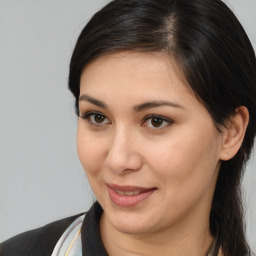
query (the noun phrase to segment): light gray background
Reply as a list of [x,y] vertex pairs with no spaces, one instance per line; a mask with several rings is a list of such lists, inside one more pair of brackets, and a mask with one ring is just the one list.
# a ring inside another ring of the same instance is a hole
[[[67,87],[68,66],[73,47],[79,33],[92,14],[109,1],[103,0],[0,0],[0,175],[0,242],[20,232],[37,227],[58,219],[87,210],[93,202],[93,197],[76,153],[76,125],[77,119],[74,113],[73,99]],[[244,182],[247,219],[247,232],[251,246],[256,251],[256,158],[254,154],[248,167]],[[244,26],[256,50],[256,0],[230,0],[227,1]]]

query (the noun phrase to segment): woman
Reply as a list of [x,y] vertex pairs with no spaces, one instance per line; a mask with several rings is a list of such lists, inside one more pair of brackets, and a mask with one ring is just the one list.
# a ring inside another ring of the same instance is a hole
[[242,256],[251,255],[245,236],[240,184],[245,164],[249,157],[256,132],[256,63],[253,48],[238,20],[225,4],[218,0],[114,0],[93,16],[79,36],[70,64],[69,87],[75,97],[78,120],[77,145],[79,158],[98,201],[85,215],[71,217],[10,239],[2,244],[2,255],[188,255],[203,256],[207,255]]

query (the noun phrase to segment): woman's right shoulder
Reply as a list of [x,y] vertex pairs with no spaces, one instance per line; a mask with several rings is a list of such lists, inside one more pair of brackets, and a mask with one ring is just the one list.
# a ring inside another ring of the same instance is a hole
[[75,219],[84,214],[82,213],[77,215],[62,219],[51,223],[39,228],[22,233],[11,238],[5,241],[0,244],[0,256],[36,256],[34,255],[41,256],[46,256],[51,254],[58,240],[68,227]]

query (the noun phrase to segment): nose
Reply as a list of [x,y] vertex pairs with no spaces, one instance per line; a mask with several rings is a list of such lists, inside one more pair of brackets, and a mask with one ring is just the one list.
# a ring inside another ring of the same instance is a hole
[[109,147],[105,163],[108,169],[117,174],[124,174],[133,171],[137,171],[141,168],[143,163],[141,154],[140,149],[139,142],[136,137],[131,134],[131,132],[128,132],[124,129],[120,130],[113,135],[112,140]]

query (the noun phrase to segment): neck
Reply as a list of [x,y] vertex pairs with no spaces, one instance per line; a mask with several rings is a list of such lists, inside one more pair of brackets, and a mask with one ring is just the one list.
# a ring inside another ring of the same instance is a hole
[[170,229],[160,230],[153,233],[145,234],[128,234],[118,231],[108,220],[103,212],[100,223],[100,230],[103,243],[107,251],[110,256],[117,256],[121,255],[126,256],[139,256],[144,255],[151,256],[160,255],[165,256],[169,255],[176,256],[206,256],[214,240],[210,233],[208,223],[209,223],[208,219],[200,222],[189,222],[193,224],[184,223],[177,227],[173,227]]

